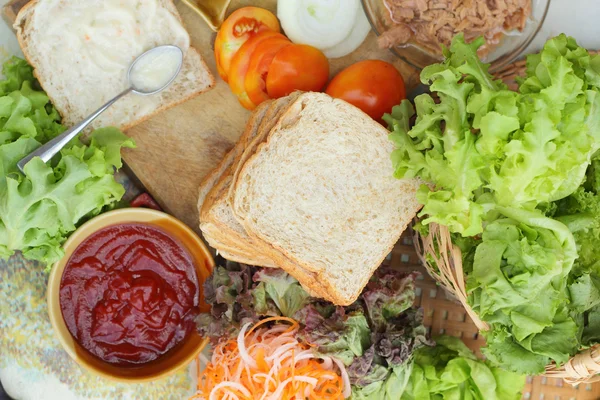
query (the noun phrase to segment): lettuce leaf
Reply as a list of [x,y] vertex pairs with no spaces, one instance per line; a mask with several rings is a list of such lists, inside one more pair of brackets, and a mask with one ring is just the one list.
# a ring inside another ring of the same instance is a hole
[[397,178],[420,177],[428,183],[420,188],[416,198],[424,205],[420,213],[422,231],[430,223],[445,224],[453,234],[453,242],[461,247],[470,306],[492,327],[486,334],[487,345],[482,351],[492,362],[518,373],[540,374],[549,361],[563,363],[581,347],[583,330],[596,323],[594,311],[600,296],[596,274],[600,268],[597,252],[600,247],[600,204],[589,188],[598,185],[599,163],[591,157],[600,147],[600,57],[577,45],[574,39],[562,34],[549,40],[539,54],[528,55],[526,73],[519,83],[519,92],[510,91],[502,82],[493,80],[486,65],[479,61],[476,52],[483,40],[467,44],[459,34],[445,52],[446,61],[426,68],[421,73],[422,83],[429,84],[432,94],[417,96],[414,110],[407,100],[386,117],[396,149],[391,156]]
[[411,361],[397,367],[393,368],[384,380],[377,380],[365,386],[352,386],[352,394],[351,399],[356,400],[398,400],[406,391],[410,380],[413,367],[413,362]]
[[25,166],[25,177],[17,168],[15,163],[48,140],[63,132],[65,128],[60,123],[60,117],[44,92],[34,89],[39,86],[33,75],[32,68],[23,60],[14,57],[4,65],[3,70],[6,79],[0,82],[0,257],[6,258],[19,250],[26,258],[38,260],[49,265],[61,258],[63,254],[62,245],[68,235],[83,221],[99,213],[122,198],[125,189],[113,178],[114,169],[122,166],[120,151],[123,147],[134,147],[133,141],[115,128],[102,128],[92,133],[89,145],[84,145],[75,139],[56,156],[51,163],[45,164],[37,157]]
[[[591,55],[571,38],[561,35],[548,41],[540,54],[528,56],[527,75],[521,82],[519,92],[511,92],[501,81],[494,81],[486,65],[479,61],[476,51],[482,40],[467,44],[461,34],[454,38],[443,63],[428,66],[421,73],[422,82],[430,85],[431,94],[420,95],[415,100],[415,110],[406,99],[385,118],[392,132],[390,138],[398,147],[391,156],[397,178],[421,177],[432,185],[420,188],[417,199],[424,205],[419,215],[424,225],[434,222],[448,226],[450,231],[466,237],[481,233],[488,213],[498,206],[533,210],[539,203],[553,201],[569,195],[581,184],[592,153],[600,147],[600,99],[597,94],[597,86],[600,79],[600,58]],[[409,122],[416,114],[416,119],[411,129]]]
[[17,91],[21,88],[24,82],[36,82],[33,73],[33,68],[24,60],[17,57],[13,57],[5,62],[2,69],[2,72],[5,77],[3,81],[0,81],[0,96],[4,96],[12,92]]
[[228,261],[214,268],[213,273],[204,283],[204,293],[206,302],[212,306],[210,313],[199,315],[197,321],[198,328],[201,334],[210,338],[215,343],[225,337],[236,337],[244,323],[257,323],[261,317],[270,316],[280,316],[295,317],[300,309],[309,303],[310,297],[295,279],[280,269],[260,268]]
[[472,259],[463,259],[471,264],[464,269],[470,271],[467,279],[468,301],[481,318],[490,324],[490,330],[484,333],[488,344],[482,350],[486,357],[507,370],[531,374],[540,373],[551,359],[562,364],[579,349],[577,324],[566,308],[569,298],[567,279],[577,254],[575,241],[572,234],[563,223],[544,216],[539,210],[529,211],[499,207],[501,217],[487,224]]
[[[265,297],[273,301],[275,305],[282,315],[290,317],[295,315],[301,309],[306,305],[310,296],[307,293],[294,278],[281,269],[260,269],[255,273],[253,280],[259,283],[257,290],[259,291],[264,289],[265,293]],[[256,311],[262,314],[266,314],[266,310],[261,302],[256,304]]]
[[400,399],[405,400],[417,400],[437,399],[460,400],[464,399],[483,400],[517,400],[521,398],[521,392],[525,383],[525,375],[518,374],[500,369],[485,361],[479,361],[460,339],[448,336],[442,336],[435,339],[436,347],[423,347],[416,350],[413,369],[410,378]]
[[[304,326],[301,336],[304,341],[314,346],[319,353],[333,356],[342,361],[345,365],[350,366],[356,358],[362,356],[371,344],[370,339],[371,330],[363,311],[358,309],[353,311],[347,310],[343,307],[336,307],[333,313],[328,312],[329,310],[320,309],[313,304],[308,304],[296,317]],[[364,365],[365,361],[361,359],[360,364]],[[387,369],[383,372],[387,375]]]
[[585,324],[582,336],[582,342],[587,345],[591,345],[593,344],[600,343],[600,305],[596,305],[587,311],[585,317]]
[[568,292],[570,299],[569,308],[579,321],[582,345],[590,346],[600,342],[600,281],[600,264],[598,260],[600,253],[600,168],[600,157],[596,154],[587,170],[584,183],[571,195],[552,204],[548,209],[547,214],[564,223],[573,234],[577,247],[578,257],[569,276]]
[[[72,148],[64,151],[58,165],[53,168],[45,164],[37,157],[25,166],[26,178],[14,173],[14,163],[30,152],[29,146],[13,146],[21,141],[32,143],[26,138],[21,138],[12,144],[0,146],[0,152],[5,162],[11,157],[9,170],[4,170],[0,182],[0,252],[5,256],[9,256],[15,250],[20,250],[26,258],[34,259],[49,263],[58,260],[63,254],[60,246],[69,232],[73,231],[80,220],[96,215],[107,205],[119,200],[124,193],[124,188],[114,180],[112,173],[113,163],[107,162],[101,148],[96,147],[94,141],[106,131],[115,130],[121,137],[114,142],[118,146],[130,143],[128,138],[113,128],[106,128],[95,131],[92,135],[92,143],[90,147],[79,147],[88,151],[80,159],[71,154]],[[101,163],[96,171],[92,169],[94,163]]]

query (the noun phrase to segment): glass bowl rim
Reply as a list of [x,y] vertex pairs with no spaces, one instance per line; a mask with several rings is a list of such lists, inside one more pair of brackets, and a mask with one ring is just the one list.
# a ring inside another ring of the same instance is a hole
[[[519,58],[524,50],[530,45],[537,36],[546,19],[548,13],[551,0],[545,0],[545,3],[542,15],[536,28],[525,41],[515,48],[499,57],[498,59],[488,63],[490,65],[489,72],[499,71]],[[373,31],[377,37],[381,36],[383,34],[378,29],[369,10],[368,2],[373,1],[384,1],[382,0],[361,0],[361,4]],[[397,57],[412,67],[420,71],[425,67],[423,67],[416,65],[398,52],[396,46],[387,49]]]

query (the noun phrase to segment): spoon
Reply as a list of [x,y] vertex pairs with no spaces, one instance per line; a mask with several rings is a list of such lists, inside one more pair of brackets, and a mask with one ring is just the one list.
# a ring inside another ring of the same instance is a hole
[[127,72],[129,87],[109,101],[81,122],[49,141],[22,159],[17,164],[19,170],[24,173],[24,166],[35,157],[40,157],[44,162],[48,162],[55,155],[68,143],[81,132],[95,119],[118,100],[131,92],[142,96],[157,94],[169,86],[180,72],[183,61],[183,52],[179,47],[171,45],[165,45],[153,48],[138,56],[131,64]]

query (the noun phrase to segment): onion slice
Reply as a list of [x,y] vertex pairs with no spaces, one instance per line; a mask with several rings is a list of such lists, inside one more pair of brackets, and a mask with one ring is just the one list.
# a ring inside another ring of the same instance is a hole
[[371,25],[361,5],[357,11],[355,23],[349,35],[341,42],[332,47],[328,48],[322,50],[326,57],[331,58],[339,58],[347,55],[351,53],[359,47],[363,43],[371,29]]
[[360,0],[279,0],[277,14],[284,32],[292,42],[310,45],[321,50],[331,48],[339,44],[351,35],[359,11],[363,12]]

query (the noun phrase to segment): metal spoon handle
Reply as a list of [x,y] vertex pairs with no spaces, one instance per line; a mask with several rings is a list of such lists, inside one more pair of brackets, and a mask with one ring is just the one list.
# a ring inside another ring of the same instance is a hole
[[24,173],[24,167],[29,161],[35,157],[40,157],[43,162],[47,162],[63,148],[68,143],[81,132],[96,118],[118,100],[132,91],[132,88],[128,88],[112,99],[105,104],[81,122],[67,130],[43,145],[19,161],[17,165],[20,171]]

